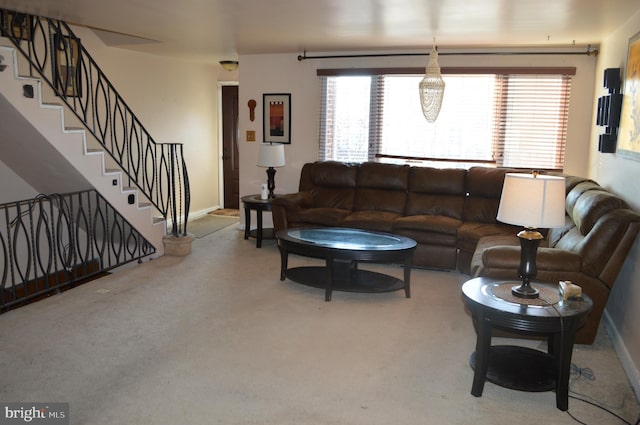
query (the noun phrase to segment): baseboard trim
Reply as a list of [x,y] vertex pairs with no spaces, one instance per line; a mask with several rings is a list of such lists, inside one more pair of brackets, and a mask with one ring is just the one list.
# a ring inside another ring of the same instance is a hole
[[605,310],[603,317],[603,321],[613,345],[614,348],[619,358],[625,372],[636,395],[636,399],[638,399],[640,395],[640,371],[629,353],[622,337],[619,333],[607,311]]

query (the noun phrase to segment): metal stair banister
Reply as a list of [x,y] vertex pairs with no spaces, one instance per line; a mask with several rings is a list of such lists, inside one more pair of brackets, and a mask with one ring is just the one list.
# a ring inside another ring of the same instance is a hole
[[60,20],[21,13],[0,8],[1,17],[0,28],[3,37],[8,38],[29,64],[29,76],[43,79],[80,121],[118,165],[126,177],[124,184],[138,189],[171,225],[170,233],[174,236],[185,236],[190,203],[189,179],[184,156],[183,143],[157,143],[145,128],[67,24]]

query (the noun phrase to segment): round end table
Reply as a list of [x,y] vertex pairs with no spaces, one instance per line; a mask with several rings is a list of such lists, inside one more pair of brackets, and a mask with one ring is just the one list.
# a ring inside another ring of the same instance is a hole
[[[477,334],[476,349],[472,355],[470,362],[474,372],[471,394],[477,397],[482,395],[485,379],[503,387],[524,391],[543,391],[556,390],[556,407],[565,412],[568,408],[568,388],[571,360],[576,331],[585,323],[587,317],[593,306],[592,300],[584,293],[581,298],[565,300],[559,295],[559,284],[535,282],[531,285],[540,290],[540,298],[532,300],[514,297],[511,293],[511,287],[516,286],[521,282],[480,277],[472,279],[463,284],[462,289],[463,300],[471,313]],[[547,336],[548,352],[510,345],[491,346],[492,331],[493,328],[514,332],[526,336]]]

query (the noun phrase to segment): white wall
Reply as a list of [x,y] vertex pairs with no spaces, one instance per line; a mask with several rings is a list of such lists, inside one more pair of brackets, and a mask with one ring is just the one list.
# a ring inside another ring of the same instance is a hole
[[73,30],[144,126],[157,143],[183,143],[191,185],[191,213],[213,209],[219,205],[218,176],[219,155],[218,146],[218,128],[217,87],[218,73],[225,72],[216,64],[197,63],[135,52],[114,47],[107,47],[90,29],[74,27]]
[[[297,61],[297,54],[279,54],[275,55],[244,55],[240,57],[239,119],[241,168],[240,173],[240,195],[259,193],[260,185],[267,180],[265,170],[256,166],[259,145],[262,139],[262,94],[267,93],[291,93],[292,113],[291,145],[285,145],[286,166],[276,170],[276,193],[297,192],[300,171],[304,163],[315,161],[318,155],[318,139],[320,84],[315,70],[319,68],[379,67],[422,67],[426,65],[427,56],[313,60]],[[565,172],[586,177],[589,152],[596,57],[584,55],[549,56],[440,56],[440,66],[574,66],[578,69],[573,81],[567,145]],[[255,121],[250,122],[247,101],[255,99],[257,104]],[[256,142],[246,142],[246,130],[256,131]]]
[[5,163],[0,160],[0,180],[2,183],[0,193],[0,204],[10,202],[24,200],[33,198],[38,195],[38,192],[30,185],[26,182],[10,168]]
[[[637,370],[640,366],[640,312],[640,302],[640,243],[637,241],[619,276],[612,291],[606,310],[611,326],[616,348],[634,385],[636,392],[640,395],[640,374]],[[589,164],[589,176],[605,187],[618,194],[630,203],[636,211],[640,211],[640,163],[616,154],[601,154],[597,152],[598,136],[603,130],[594,125],[591,140],[591,158]],[[624,77],[629,39],[640,32],[640,10],[605,40],[601,47],[596,74],[596,98],[607,93],[602,86],[602,76],[605,68],[621,68]]]

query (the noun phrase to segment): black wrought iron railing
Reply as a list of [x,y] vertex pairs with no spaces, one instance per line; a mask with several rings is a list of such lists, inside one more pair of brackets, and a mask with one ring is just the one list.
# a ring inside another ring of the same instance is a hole
[[95,190],[63,194],[41,195],[29,200],[0,204],[0,313],[12,308],[76,285],[81,282],[133,261],[138,261],[156,252],[155,248]]
[[67,24],[63,21],[0,9],[2,19],[0,26],[2,36],[7,37],[28,62],[30,76],[40,78],[49,85],[115,161],[126,176],[125,185],[137,187],[171,225],[169,232],[175,236],[185,235],[190,203],[189,182],[182,143],[157,143],[151,136]]

